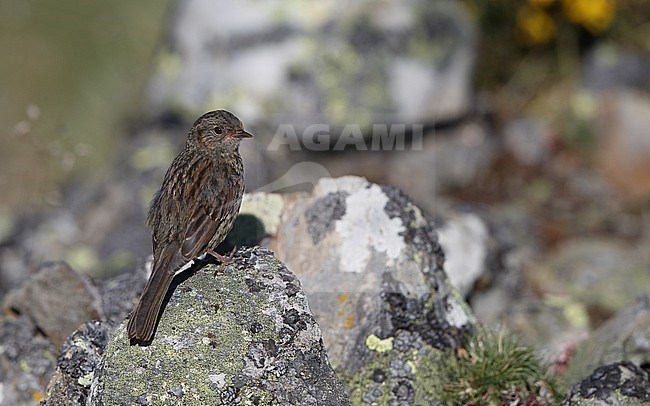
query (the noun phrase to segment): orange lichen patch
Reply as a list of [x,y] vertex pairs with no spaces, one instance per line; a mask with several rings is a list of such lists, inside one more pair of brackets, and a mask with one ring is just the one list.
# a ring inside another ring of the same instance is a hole
[[345,328],[351,328],[355,326],[355,318],[353,314],[348,314],[348,315],[345,320],[345,325],[344,323]]
[[40,402],[44,400],[45,398],[43,394],[39,391],[36,391],[32,393],[32,397],[36,402]]
[[348,300],[350,296],[349,292],[346,292],[338,295],[337,300],[340,304],[340,307],[336,315],[342,318],[342,328],[351,328],[356,326],[354,313],[350,311],[351,305]]

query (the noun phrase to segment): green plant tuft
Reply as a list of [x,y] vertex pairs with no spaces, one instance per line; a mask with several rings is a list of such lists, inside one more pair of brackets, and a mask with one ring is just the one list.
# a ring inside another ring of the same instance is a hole
[[508,405],[518,400],[515,404],[534,405],[553,404],[560,394],[555,384],[548,375],[546,366],[542,364],[531,348],[521,345],[513,338],[502,332],[496,333],[481,331],[470,338],[465,346],[449,356],[447,361],[441,365],[442,390],[439,397],[443,404],[456,405]]

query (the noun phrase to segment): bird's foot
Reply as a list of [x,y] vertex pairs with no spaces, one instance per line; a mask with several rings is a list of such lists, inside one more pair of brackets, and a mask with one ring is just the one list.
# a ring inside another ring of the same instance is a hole
[[234,262],[234,255],[238,247],[234,247],[232,251],[226,256],[224,256],[211,249],[205,252],[209,254],[215,258],[220,261],[221,264],[215,273],[215,277],[217,272],[221,272],[225,266],[229,264]]

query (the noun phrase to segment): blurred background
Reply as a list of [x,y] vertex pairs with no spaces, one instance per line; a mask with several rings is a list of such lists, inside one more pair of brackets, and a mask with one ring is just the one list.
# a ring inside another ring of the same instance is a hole
[[[248,190],[305,191],[320,176],[358,175],[402,188],[429,214],[439,219],[470,212],[481,221],[467,225],[464,235],[484,247],[480,270],[465,293],[483,321],[506,324],[535,343],[566,342],[597,326],[650,287],[650,18],[650,3],[643,0],[481,0],[243,1],[216,0],[87,2],[75,0],[0,0],[0,285],[0,295],[32,274],[43,261],[65,259],[76,269],[97,278],[133,268],[150,253],[150,236],[143,224],[147,206],[194,119],[209,109],[224,108],[239,116],[256,138],[242,144]],[[369,150],[352,143],[343,151],[306,149],[303,138],[311,124],[326,124],[333,144],[348,124],[358,128]],[[405,149],[372,150],[373,124],[404,124]],[[301,147],[268,148],[274,140],[286,141],[286,124],[294,130]],[[421,148],[412,143],[421,127]]]

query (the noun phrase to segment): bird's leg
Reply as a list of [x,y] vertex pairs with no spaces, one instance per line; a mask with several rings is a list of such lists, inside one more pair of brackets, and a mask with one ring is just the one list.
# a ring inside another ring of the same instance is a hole
[[[219,260],[221,264],[218,270],[217,271],[218,272],[222,271],[225,266],[229,264],[234,262],[234,253],[235,253],[237,249],[236,245],[231,252],[226,256],[224,256],[218,253],[213,249],[210,249],[205,252],[210,255]],[[216,271],[215,273],[216,276]]]
[[216,252],[215,250],[211,249],[210,249],[205,252],[211,255],[220,261],[221,263],[226,265],[231,263],[234,262],[234,255],[238,247],[234,247],[230,253],[226,256],[224,256]]

